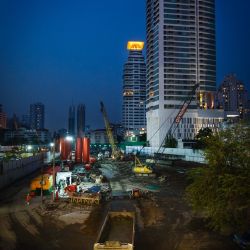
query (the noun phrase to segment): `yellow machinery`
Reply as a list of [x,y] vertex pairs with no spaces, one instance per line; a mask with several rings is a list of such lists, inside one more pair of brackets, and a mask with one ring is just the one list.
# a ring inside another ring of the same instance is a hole
[[43,174],[45,175],[40,175],[32,180],[30,186],[30,191],[35,193],[36,195],[40,195],[41,193],[41,189],[43,190],[43,194],[50,194],[52,191],[53,182],[53,178],[52,175],[48,174]]
[[155,176],[155,174],[153,172],[152,168],[146,165],[142,164],[140,160],[135,155],[135,164],[133,168],[133,171],[135,175],[142,176]]
[[111,157],[114,159],[122,159],[123,155],[121,151],[118,149],[116,144],[114,138],[110,124],[108,118],[107,113],[104,106],[103,102],[100,103],[101,107],[101,111],[103,115],[105,125],[108,138],[109,142],[111,146],[112,152]]

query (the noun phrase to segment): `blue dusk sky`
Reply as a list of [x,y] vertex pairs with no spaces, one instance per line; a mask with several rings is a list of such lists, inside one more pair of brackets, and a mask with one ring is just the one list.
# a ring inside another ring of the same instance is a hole
[[[122,86],[122,77],[123,65],[127,58],[126,44],[128,40],[140,40],[145,41],[145,0],[98,0],[94,1],[80,0],[69,1],[65,0],[0,0],[0,102],[10,118],[15,112],[19,117],[29,112],[29,104],[36,102],[44,102],[46,115],[45,126],[52,130],[62,128],[67,128],[67,121],[69,105],[82,103],[86,104],[86,123],[93,128],[100,128],[104,127],[99,105],[100,99],[105,103],[109,118],[113,122],[121,122]],[[216,0],[216,12],[217,20],[216,24],[217,42],[217,85],[221,82],[226,74],[234,72],[241,81],[242,80],[250,92],[250,72],[249,68],[250,52],[250,0]]]

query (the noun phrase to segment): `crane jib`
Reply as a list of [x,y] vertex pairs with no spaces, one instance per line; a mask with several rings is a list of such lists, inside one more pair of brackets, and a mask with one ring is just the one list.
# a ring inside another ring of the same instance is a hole
[[178,124],[181,120],[187,109],[188,105],[188,103],[185,103],[177,116],[175,120],[175,124],[176,122]]

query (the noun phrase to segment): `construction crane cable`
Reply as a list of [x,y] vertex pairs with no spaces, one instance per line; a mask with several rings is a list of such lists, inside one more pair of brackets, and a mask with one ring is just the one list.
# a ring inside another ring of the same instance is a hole
[[[193,87],[191,91],[189,92],[188,97],[190,98],[185,99],[175,118],[165,136],[156,153],[158,154],[164,143],[167,138],[168,137],[172,135],[175,131],[179,125],[179,124],[183,117],[186,112],[186,111],[193,99],[195,93],[197,89],[198,87],[199,89],[199,83],[196,83]],[[173,126],[175,128],[172,130]],[[163,149],[162,153],[164,151],[164,147]],[[169,118],[171,116],[170,114]]]
[[[163,126],[171,117],[172,115],[176,110],[173,110],[171,113],[165,120],[161,125],[149,139],[148,141],[150,141],[158,132]],[[139,150],[138,154],[140,154],[140,152],[147,146],[145,145]],[[183,102],[178,103],[180,104]]]

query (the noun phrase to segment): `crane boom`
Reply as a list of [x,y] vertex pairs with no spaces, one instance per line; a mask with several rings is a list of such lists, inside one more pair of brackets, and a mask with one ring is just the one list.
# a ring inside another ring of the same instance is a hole
[[103,115],[105,125],[108,138],[109,142],[111,146],[112,152],[112,158],[118,158],[119,156],[119,152],[115,142],[111,127],[109,122],[106,110],[102,101],[100,103],[101,107],[101,111]]

